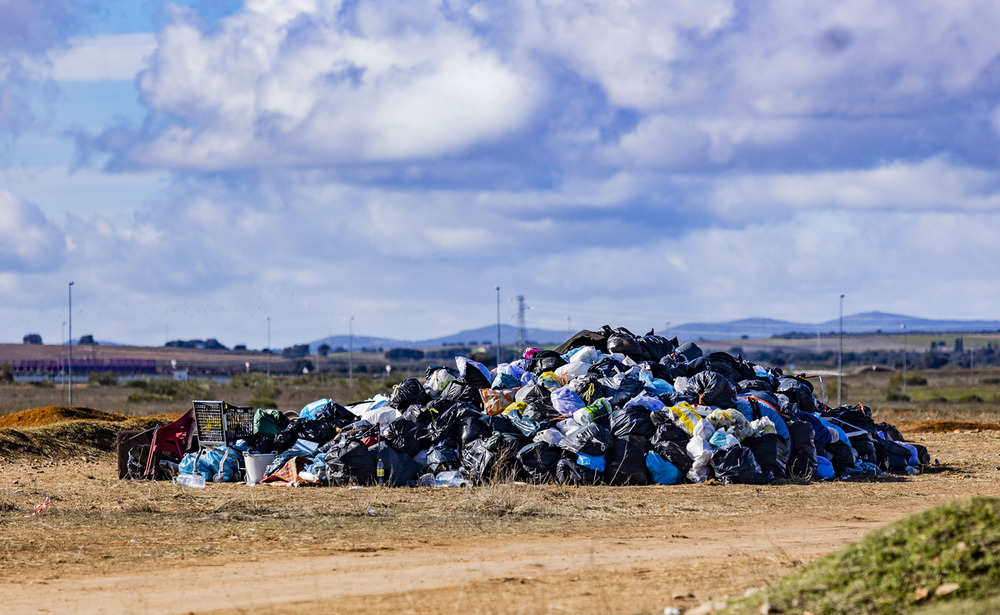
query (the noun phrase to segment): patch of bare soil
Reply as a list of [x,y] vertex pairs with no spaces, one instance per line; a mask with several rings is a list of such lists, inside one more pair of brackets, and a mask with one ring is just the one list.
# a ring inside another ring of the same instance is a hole
[[[300,489],[222,484],[195,491],[166,483],[117,481],[112,456],[0,464],[0,600],[5,612],[144,613],[463,613],[662,612],[667,605],[683,608],[766,585],[894,520],[944,502],[977,495],[1000,496],[1000,432],[909,432],[911,440],[927,446],[940,463],[921,476],[762,486],[710,484],[663,487],[575,487],[504,484],[467,489],[347,488]],[[24,516],[50,496],[50,508],[34,517]]]
[[980,421],[931,420],[907,422],[901,421],[897,425],[900,429],[904,429],[909,432],[922,433],[943,433],[957,431],[978,431],[983,430],[1000,431],[1000,422]]
[[0,429],[11,428],[36,427],[69,421],[84,420],[95,420],[117,422],[127,421],[133,418],[126,415],[111,413],[84,407],[46,406],[0,417]]

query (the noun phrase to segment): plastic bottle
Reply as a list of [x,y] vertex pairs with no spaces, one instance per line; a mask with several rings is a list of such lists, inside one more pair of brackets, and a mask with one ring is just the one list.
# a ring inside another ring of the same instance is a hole
[[377,462],[377,466],[376,471],[378,483],[380,485],[385,485],[385,472],[383,460],[380,457]]
[[175,479],[176,484],[183,487],[196,488],[204,489],[206,486],[206,479],[200,474],[179,474]]

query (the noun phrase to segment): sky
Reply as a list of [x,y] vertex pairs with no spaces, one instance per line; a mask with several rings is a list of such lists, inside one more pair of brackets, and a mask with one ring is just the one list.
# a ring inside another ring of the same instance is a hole
[[19,342],[26,333],[40,333],[47,344],[65,340],[71,291],[73,334],[120,343],[161,346],[166,340],[215,338],[227,346],[282,347],[348,332],[418,341],[496,322],[516,324],[516,295],[525,296],[527,326],[572,331],[609,324],[642,333],[676,324],[764,317],[816,323],[847,314],[878,310],[928,318],[989,319],[1000,317],[1000,234],[1000,4],[989,0],[699,1],[469,0],[47,0],[0,0],[0,342]]

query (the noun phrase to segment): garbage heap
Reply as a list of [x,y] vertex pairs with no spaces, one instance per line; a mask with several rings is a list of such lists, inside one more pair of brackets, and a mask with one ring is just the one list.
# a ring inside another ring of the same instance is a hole
[[[257,410],[253,437],[237,443],[227,456],[223,450],[200,456],[197,471],[210,479],[238,480],[242,453],[270,455],[261,482],[280,485],[319,484],[462,485],[501,480],[579,484],[636,485],[718,482],[761,484],[789,478],[812,480],[891,473],[917,474],[930,459],[925,447],[906,442],[895,426],[874,422],[870,408],[861,404],[831,408],[817,398],[809,378],[758,365],[722,351],[705,354],[695,343],[654,335],[637,336],[624,328],[603,327],[598,331],[581,331],[555,350],[527,349],[521,359],[491,369],[466,357],[456,357],[456,365],[428,367],[424,380],[410,378],[395,386],[390,396],[380,396],[349,407],[325,399],[310,403],[292,420],[274,410]],[[194,459],[189,455],[181,462],[180,472],[195,473]],[[212,464],[225,457],[232,467],[223,472]]]

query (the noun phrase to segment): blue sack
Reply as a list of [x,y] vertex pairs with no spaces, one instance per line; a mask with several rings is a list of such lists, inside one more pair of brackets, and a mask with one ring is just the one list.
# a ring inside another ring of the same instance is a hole
[[824,480],[833,479],[835,476],[835,472],[831,461],[825,457],[817,454],[817,461],[816,478]]
[[595,456],[582,453],[579,453],[576,463],[581,466],[589,468],[596,472],[602,472],[605,470],[606,464],[605,456]]
[[[222,464],[220,482],[234,482],[238,480],[240,475],[240,463],[241,453],[230,448],[223,464],[225,449],[217,448],[209,448],[202,451],[200,456],[196,453],[185,454],[179,465],[179,474],[199,474],[209,481],[213,481],[216,474],[220,472],[220,464]],[[197,467],[194,466],[197,457]]]
[[654,451],[649,451],[646,455],[646,465],[655,484],[664,485],[670,485],[677,484],[682,478],[682,474],[676,466],[662,457]]

